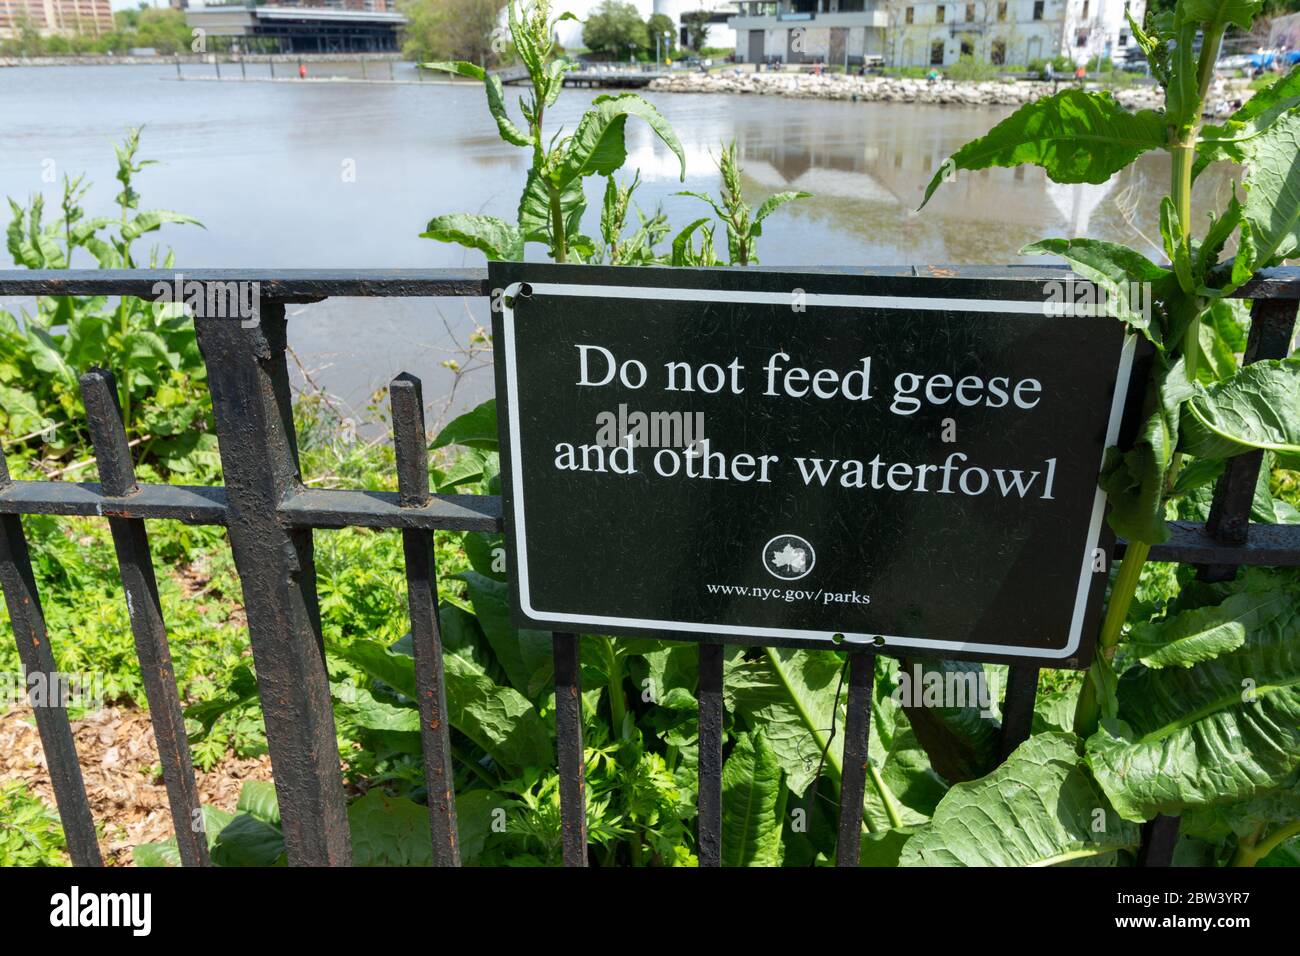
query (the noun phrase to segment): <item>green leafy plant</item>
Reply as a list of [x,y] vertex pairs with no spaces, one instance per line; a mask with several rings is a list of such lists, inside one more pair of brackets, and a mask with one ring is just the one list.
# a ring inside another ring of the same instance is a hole
[[[204,368],[190,319],[181,308],[123,296],[114,304],[106,296],[38,298],[36,311],[17,316],[0,309],[0,422],[6,427],[5,454],[34,457],[49,472],[63,472],[72,457],[90,446],[77,376],[93,365],[110,369],[116,377],[125,426],[138,465],[151,466],[160,474],[210,475],[219,467]],[[140,210],[135,177],[154,161],[137,159],[140,131],[135,128],[117,148],[117,214],[90,217],[82,205],[90,188],[83,177],[64,178],[58,217],[46,222],[44,196],[37,194],[25,205],[9,199],[13,216],[7,230],[7,248],[16,266],[32,269],[71,269],[79,253],[104,269],[173,268],[173,255],[154,246],[142,263],[133,248],[137,240],[169,223],[198,224],[192,217],[166,210]]]
[[[554,28],[558,21],[575,18],[568,12],[552,18],[547,0],[521,6],[511,0],[508,6],[509,30],[520,61],[528,73],[531,91],[520,98],[522,129],[510,115],[501,78],[468,61],[428,63],[423,65],[483,82],[488,107],[503,141],[531,151],[531,163],[513,223],[487,215],[450,214],[433,217],[422,236],[481,250],[489,259],[522,260],[526,243],[544,243],[553,261],[629,265],[658,263],[714,265],[711,229],[702,229],[708,220],[698,220],[685,227],[673,241],[671,253],[657,253],[653,246],[671,231],[660,211],[647,218],[637,209],[640,224],[630,237],[622,237],[639,174],[626,186],[617,185],[613,176],[626,162],[625,127],[630,117],[644,122],[677,157],[682,181],[686,174],[685,153],[668,123],[654,106],[634,92],[597,96],[570,135],[546,134],[543,120],[563,89],[564,74],[576,64],[555,57]],[[740,173],[733,145],[724,148],[721,166],[724,181],[721,201],[708,200],[727,227],[732,264],[743,265],[756,260],[752,240],[761,234],[762,220],[783,203],[805,194],[781,193],[764,202],[752,219],[740,193]],[[587,204],[583,181],[593,175],[607,178],[600,218],[600,242],[581,232]],[[691,247],[696,230],[701,230],[701,248]],[[644,24],[634,19],[643,34]]]
[[57,814],[28,788],[24,781],[10,781],[0,785],[0,866],[69,866],[65,840]]
[[[1259,2],[1180,0],[1172,10],[1131,28],[1165,94],[1165,109],[1127,113],[1111,96],[1072,88],[1027,105],[955,153],[925,191],[927,202],[951,171],[1026,164],[1041,166],[1056,183],[1101,183],[1147,151],[1164,150],[1170,158],[1171,191],[1161,202],[1160,227],[1167,263],[1157,264],[1125,246],[1083,238],[1042,240],[1024,251],[1056,255],[1110,296],[1120,319],[1152,344],[1154,355],[1138,434],[1127,447],[1109,449],[1101,477],[1112,527],[1130,543],[1114,579],[1093,668],[1077,699],[1069,743],[1120,818],[1140,822],[1161,814],[1190,814],[1183,832],[1208,836],[1201,814],[1269,798],[1287,805],[1290,821],[1300,816],[1294,781],[1300,762],[1300,638],[1294,572],[1247,573],[1231,584],[1212,587],[1188,582],[1159,618],[1127,630],[1151,545],[1167,540],[1167,516],[1203,512],[1209,487],[1231,457],[1263,449],[1268,464],[1294,469],[1300,461],[1300,360],[1290,358],[1237,367],[1236,356],[1244,347],[1242,305],[1227,298],[1251,276],[1300,252],[1300,70],[1258,93],[1221,125],[1205,125],[1202,116],[1222,38],[1229,25],[1248,28]],[[1192,184],[1203,167],[1218,160],[1242,164],[1241,191],[1198,229],[1192,206]],[[1267,471],[1256,504],[1257,521],[1296,520],[1272,499]],[[940,804],[935,819],[951,816],[955,826],[970,813],[953,798]],[[1013,755],[1009,765],[1029,760],[1045,746],[1034,738]],[[1289,830],[1260,819],[1255,846]],[[1149,290],[1154,308],[1139,310],[1135,289]],[[998,832],[1011,839],[1012,813]]]

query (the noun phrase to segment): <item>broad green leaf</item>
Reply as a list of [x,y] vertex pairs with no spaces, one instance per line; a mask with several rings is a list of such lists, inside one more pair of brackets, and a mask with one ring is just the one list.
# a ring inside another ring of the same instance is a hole
[[[684,266],[704,264],[699,262],[692,244],[692,237],[696,230],[706,226],[711,221],[706,217],[693,221],[683,228],[672,241],[671,265],[676,266]],[[711,228],[702,232],[707,238],[701,249],[711,249]]]
[[467,570],[458,576],[465,582],[480,625],[497,659],[505,671],[509,684],[531,699],[553,680],[553,642],[549,632],[515,627],[511,621],[508,584]]
[[1207,24],[1216,24],[1220,25],[1233,24],[1244,30],[1249,30],[1255,17],[1261,10],[1263,0],[1179,0],[1178,6],[1184,10],[1184,17],[1189,20]]
[[462,539],[462,546],[473,570],[484,577],[504,582],[508,580],[506,573],[504,559],[504,540],[502,535],[479,532],[467,532]]
[[413,657],[397,649],[385,648],[380,642],[358,639],[336,648],[331,648],[331,652],[345,659],[374,679],[380,681],[413,701],[418,697]]
[[[138,867],[179,867],[183,866],[175,836],[163,842],[138,845],[133,848],[132,855],[133,863]],[[212,850],[220,834],[234,819],[234,815],[213,807],[205,805],[201,807],[201,816],[208,849]]]
[[[844,707],[842,694],[838,715],[833,712],[843,661],[833,652],[764,648],[762,658],[750,661],[734,657],[730,660],[724,683],[728,710],[743,717],[748,726],[763,733],[765,744],[772,749],[785,772],[790,790],[801,797],[816,774],[823,750],[827,750],[825,768],[838,780],[842,765]],[[842,731],[830,738],[832,721]]]
[[444,658],[449,720],[454,727],[473,741],[510,772],[519,773],[528,767],[552,766],[555,756],[549,729],[529,700],[512,688],[498,685],[477,665],[459,654],[447,654]]
[[173,837],[159,843],[143,844],[135,846],[132,851],[132,861],[136,867],[181,867],[182,863],[175,838]]
[[1098,485],[1106,492],[1109,506],[1108,522],[1116,533],[1129,539],[1155,544],[1168,538],[1164,517],[1163,493],[1165,478],[1177,444],[1181,404],[1193,391],[1187,380],[1181,357],[1173,366],[1165,366],[1159,352],[1154,358],[1157,366],[1147,387],[1142,412],[1144,424],[1130,449],[1124,452],[1116,448],[1108,448]]
[[[770,196],[760,205],[753,218],[753,222],[756,227],[778,208],[786,203],[803,198],[810,198],[813,194],[801,191],[783,191]],[[756,229],[751,231],[751,235],[758,235],[759,233]]]
[[492,74],[485,77],[484,82],[489,109],[497,125],[501,138],[507,142],[520,147],[528,147],[535,144],[532,136],[518,129],[510,119],[506,107],[503,84],[499,76]]
[[1260,134],[1238,145],[1246,166],[1242,182],[1246,195],[1243,213],[1244,221],[1249,224],[1255,249],[1254,268],[1262,268],[1300,253],[1300,105],[1282,114]]
[[1280,117],[1300,104],[1300,64],[1287,76],[1256,92],[1221,125],[1207,125],[1202,129],[1197,145],[1198,153],[1194,173],[1199,174],[1207,165],[1216,160],[1228,159],[1245,162],[1243,144],[1261,134]]
[[1021,249],[1021,255],[1049,254],[1064,258],[1078,275],[1095,283],[1104,291],[1115,310],[1117,318],[1158,344],[1160,330],[1152,324],[1152,303],[1171,279],[1171,272],[1151,262],[1139,253],[1124,246],[1099,239],[1044,239]]
[[414,733],[420,730],[419,713],[412,707],[398,706],[377,699],[367,689],[343,682],[331,682],[331,695],[357,725],[370,730],[385,732]]
[[561,189],[575,179],[595,174],[608,176],[622,165],[626,158],[624,127],[629,115],[643,119],[679,159],[681,179],[685,179],[685,158],[681,145],[668,123],[653,105],[634,93],[598,96],[592,102],[593,108],[583,115],[566,147],[563,162],[552,175],[553,184]]
[[908,840],[918,830],[917,826],[891,829],[876,833],[865,833],[861,835],[859,867],[896,867],[900,865],[900,858]]
[[1286,824],[1300,819],[1300,781],[1292,781],[1280,788],[1251,799],[1192,812],[1184,815],[1180,827],[1180,832],[1216,841],[1232,836],[1251,837],[1263,826]]
[[0,384],[0,410],[7,418],[7,431],[12,438],[40,431],[46,427],[46,419],[32,395],[26,391]]
[[[554,760],[549,731],[530,701],[512,688],[496,684],[479,661],[479,654],[465,634],[472,618],[452,606],[443,606],[440,612],[444,630],[444,667],[449,723],[513,773],[530,766],[545,766]],[[354,641],[345,647],[331,648],[332,652],[409,697],[415,699],[414,661],[401,647],[409,645],[409,636],[389,650],[372,641]],[[346,684],[331,684],[332,694],[350,707],[360,723],[378,731],[418,732],[420,718],[414,707],[393,706],[377,700],[366,691]]]
[[1029,164],[1041,166],[1055,183],[1103,183],[1142,153],[1166,145],[1166,123],[1161,113],[1149,109],[1130,114],[1110,96],[1071,88],[1021,107],[979,139],[967,143],[942,165],[928,186],[922,204],[923,208],[945,177],[958,170],[973,170]]
[[489,399],[453,420],[440,431],[429,447],[435,449],[455,444],[467,447],[496,451],[499,445],[495,399]]
[[[983,716],[979,698],[979,687],[985,676],[981,665],[947,660],[916,660],[904,657],[895,675],[892,668],[887,670],[893,677],[889,691],[892,701],[901,702],[912,730],[938,773],[951,782],[975,779],[989,772],[997,764],[1000,729],[994,704],[988,717]],[[955,696],[959,693],[964,697],[959,706]],[[917,686],[918,667],[922,682]]]
[[266,867],[286,865],[283,835],[279,828],[248,814],[239,814],[222,830],[212,847],[211,856],[214,865],[225,867]]
[[517,227],[497,218],[489,216],[461,214],[449,214],[432,218],[421,236],[439,241],[453,243],[480,250],[491,260],[520,260],[523,256],[524,238]]
[[406,798],[389,796],[380,787],[371,790],[348,807],[348,818],[354,866],[431,866],[433,862],[428,808]]
[[[553,249],[549,188],[546,181],[530,168],[526,176],[526,180],[517,211],[518,224],[525,241],[549,243]],[[560,210],[566,237],[571,237],[578,231],[586,206],[586,199],[581,178],[576,178],[568,183],[559,193]]]
[[1195,41],[1201,30],[1199,21],[1188,16],[1185,0],[1174,7],[1171,26],[1165,39],[1173,41],[1173,49],[1168,54],[1170,69],[1166,86],[1165,120],[1173,129],[1173,141],[1189,135],[1194,124],[1199,120],[1200,96],[1198,65],[1199,54]]
[[1207,274],[1218,262],[1219,255],[1241,221],[1242,208],[1235,195],[1230,199],[1228,207],[1222,215],[1212,219],[1211,225],[1202,241],[1196,247],[1195,272],[1204,281]]
[[1300,766],[1300,609],[1293,602],[1286,612],[1257,623],[1240,649],[1185,668],[1133,668],[1121,676],[1118,687],[1120,721],[1108,721],[1087,741],[1087,759],[1092,771],[1118,812],[1129,820],[1149,819],[1157,813],[1175,814],[1249,799],[1282,785]]
[[727,866],[780,866],[782,861],[782,834],[786,793],[780,763],[759,731],[741,737],[728,758],[722,773],[722,831],[721,835],[722,865]]
[[1071,733],[1054,732],[1034,735],[1018,747],[1003,764],[983,779],[954,785],[938,805],[930,823],[916,830],[901,851],[900,866],[1042,866],[1091,860],[1139,845],[1139,828],[1119,818],[1089,776],[1078,751],[1079,739]]
[[493,817],[496,809],[503,806],[507,798],[492,790],[481,789],[456,793],[456,809],[458,837],[461,860],[464,865],[472,865],[482,853],[492,831]]
[[246,813],[274,826],[279,826],[281,821],[275,784],[269,781],[248,781],[242,786],[236,809],[240,813]]
[[466,61],[434,61],[420,64],[421,68],[453,73],[467,78],[481,81],[485,80],[485,73],[481,66]]
[[1181,419],[1180,451],[1207,458],[1226,458],[1260,449],[1274,452],[1281,468],[1300,468],[1300,358],[1256,362],[1239,370],[1231,379],[1206,386],[1197,385]]
[[1126,651],[1151,668],[1188,667],[1240,648],[1245,642],[1248,633],[1282,614],[1290,614],[1300,597],[1300,590],[1280,590],[1240,593],[1227,598],[1222,604],[1197,608],[1172,615],[1156,622],[1146,622],[1136,625],[1125,645]]
[[481,480],[484,473],[487,454],[475,448],[468,448],[455,458],[437,483],[437,488],[440,493],[453,492],[458,486]]
[[148,210],[139,213],[121,228],[122,237],[127,240],[133,240],[146,233],[158,230],[164,223],[193,224],[202,227],[202,223],[195,218],[184,214],[168,210]]

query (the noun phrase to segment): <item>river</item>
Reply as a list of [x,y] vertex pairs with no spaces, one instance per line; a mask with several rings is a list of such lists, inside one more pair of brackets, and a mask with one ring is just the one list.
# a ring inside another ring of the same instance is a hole
[[[212,67],[186,66],[187,82],[178,81],[174,65],[0,69],[0,193],[17,198],[44,190],[48,208],[58,202],[48,174],[89,174],[91,214],[108,214],[115,192],[113,145],[131,125],[144,125],[141,155],[161,162],[139,174],[142,208],[171,208],[198,217],[206,228],[167,226],[160,240],[175,250],[177,267],[376,268],[482,265],[482,255],[418,237],[431,215],[461,211],[513,218],[528,154],[499,140],[479,87],[426,83],[199,82]],[[751,205],[772,191],[801,188],[815,197],[785,207],[768,221],[758,252],[764,266],[1016,263],[1021,245],[1046,235],[1086,235],[1134,244],[1157,257],[1159,197],[1167,190],[1167,162],[1152,153],[1102,186],[1052,185],[1036,168],[961,174],[917,214],[924,187],[947,155],[1006,115],[1009,110],[737,96],[646,94],[675,128],[687,155],[687,181],[678,182],[676,160],[641,122],[629,121],[627,167],[641,169],[640,204],[649,211],[659,202],[677,227],[707,213],[700,201],[673,194],[682,189],[716,192],[718,178],[712,158],[722,140],[737,139]],[[475,300],[345,300],[293,308],[289,344],[315,380],[357,411],[396,373],[405,369],[424,378],[436,419],[492,394],[489,371],[466,375],[449,409],[436,400],[450,390],[452,375],[441,365],[488,312]],[[548,116],[548,130],[572,129],[593,92],[569,89]],[[1199,180],[1197,201],[1224,205],[1231,183],[1213,169]],[[589,180],[588,234],[596,235],[600,181]],[[397,78],[414,79],[411,65],[397,64]]]

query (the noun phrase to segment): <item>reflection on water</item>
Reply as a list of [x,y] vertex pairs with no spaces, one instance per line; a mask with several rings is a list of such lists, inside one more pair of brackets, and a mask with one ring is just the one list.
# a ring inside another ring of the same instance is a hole
[[[482,264],[481,255],[418,238],[430,215],[461,210],[513,219],[528,154],[499,140],[479,89],[467,86],[176,82],[173,66],[0,69],[0,193],[17,197],[54,188],[40,178],[50,159],[58,173],[88,171],[101,207],[114,195],[112,143],[128,125],[145,124],[143,155],[162,160],[138,181],[146,205],[180,210],[200,217],[206,230],[173,228],[162,234],[183,267],[432,267]],[[801,188],[815,197],[785,207],[769,221],[758,249],[764,265],[892,265],[914,263],[1010,263],[1024,244],[1050,235],[1087,235],[1135,245],[1158,257],[1158,199],[1167,190],[1167,160],[1151,153],[1104,185],[1063,186],[1051,183],[1036,168],[961,173],[917,213],[927,183],[949,154],[1005,116],[1010,110],[712,95],[648,94],[676,129],[687,157],[687,180],[680,182],[678,160],[639,122],[628,126],[628,167],[641,169],[640,205],[648,210],[659,204],[678,225],[705,214],[699,202],[679,190],[715,191],[717,145],[734,137],[739,143],[751,205],[772,191]],[[302,308],[291,324],[291,343],[319,380],[357,407],[403,368],[423,377],[429,397],[447,392],[452,377],[440,364],[475,321],[487,322],[484,303],[446,300],[334,300]],[[548,114],[548,128],[572,131],[590,96],[570,90]],[[1197,183],[1197,201],[1210,209],[1225,205],[1231,181],[1213,167]],[[491,393],[490,374],[463,383],[456,408]],[[589,180],[588,234],[596,235],[601,183]]]

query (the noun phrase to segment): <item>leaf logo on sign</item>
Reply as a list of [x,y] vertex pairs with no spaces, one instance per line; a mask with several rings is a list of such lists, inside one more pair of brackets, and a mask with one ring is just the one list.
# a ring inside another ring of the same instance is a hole
[[806,540],[796,535],[782,534],[771,539],[764,547],[762,555],[765,569],[776,578],[788,581],[796,580],[805,576],[812,570],[816,557],[812,545]]
[[774,568],[779,569],[785,568],[794,573],[802,573],[806,570],[807,554],[803,549],[794,548],[791,544],[787,543],[780,551],[774,552],[771,559]]

